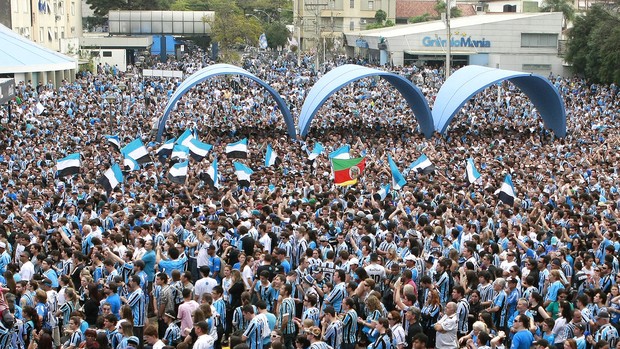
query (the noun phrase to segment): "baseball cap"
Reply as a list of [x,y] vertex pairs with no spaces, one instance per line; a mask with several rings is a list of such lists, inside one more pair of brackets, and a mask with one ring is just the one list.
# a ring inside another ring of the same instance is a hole
[[352,264],[359,265],[359,260],[356,258],[352,258],[351,260],[350,258],[349,264]]
[[0,248],[4,248],[5,249],[6,248],[6,244],[5,243],[0,241]]
[[139,344],[139,339],[135,336],[131,336],[127,339],[127,343],[132,343]]
[[311,285],[314,284],[314,278],[310,275],[305,275],[304,277],[304,281]]
[[415,261],[416,259],[414,255],[410,254],[411,255],[407,255],[404,260],[407,261]]

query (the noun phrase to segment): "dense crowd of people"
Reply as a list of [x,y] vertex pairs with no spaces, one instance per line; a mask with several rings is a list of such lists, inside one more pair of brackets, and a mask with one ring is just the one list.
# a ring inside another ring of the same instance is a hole
[[[172,161],[155,156],[157,122],[169,97],[182,80],[143,78],[134,66],[126,72],[104,66],[57,86],[18,81],[16,99],[0,110],[0,347],[15,349],[110,349],[141,348],[218,349],[297,349],[548,348],[584,349],[620,348],[620,264],[616,255],[620,249],[618,160],[620,95],[617,86],[593,85],[582,79],[548,76],[564,99],[567,112],[567,136],[560,140],[547,130],[528,98],[510,83],[487,89],[468,102],[445,134],[425,139],[403,97],[393,88],[378,79],[364,79],[346,86],[329,99],[316,117],[306,140],[289,140],[282,115],[268,93],[253,81],[235,76],[213,78],[186,93],[166,124],[165,140],[189,130],[214,148],[203,161],[191,160],[185,184],[173,183],[166,177]],[[311,68],[312,57],[305,57],[299,67],[292,56],[247,58],[243,66],[275,88],[286,100],[296,118],[310,88],[322,74]],[[97,181],[112,164],[124,164],[123,156],[104,136],[118,135],[123,145],[140,136],[151,153],[152,161],[124,174],[124,181],[108,193]],[[350,157],[366,156],[366,166],[355,186],[336,187],[327,153],[347,144],[351,146]],[[443,81],[441,68],[390,67],[419,86],[431,104]],[[224,147],[243,138],[248,138],[247,166],[254,170],[249,186],[240,187]],[[380,195],[380,190],[392,182],[388,154],[402,171],[424,153],[436,168],[431,174],[408,172],[406,185]],[[192,54],[154,68],[183,70],[187,75],[210,63],[206,54],[196,49]],[[77,175],[58,177],[55,161],[78,151],[83,161]],[[512,207],[499,201],[497,193],[506,174],[511,174],[517,197]],[[471,157],[483,176],[474,184],[465,179],[466,159]],[[204,175],[217,158],[220,187],[207,185]],[[282,160],[275,166],[265,166],[265,151],[269,144]],[[318,141],[327,150],[311,162],[308,155]],[[324,71],[353,61],[341,57],[325,64]]]

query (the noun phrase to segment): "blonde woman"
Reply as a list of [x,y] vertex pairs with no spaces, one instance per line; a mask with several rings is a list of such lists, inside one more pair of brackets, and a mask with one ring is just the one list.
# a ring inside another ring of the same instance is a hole
[[362,345],[366,345],[376,340],[376,336],[373,336],[373,331],[376,325],[377,320],[382,317],[382,305],[379,299],[373,295],[369,295],[365,302],[366,310],[367,315],[365,319],[358,318],[358,323],[363,326],[362,331],[367,337],[369,343],[365,343]]

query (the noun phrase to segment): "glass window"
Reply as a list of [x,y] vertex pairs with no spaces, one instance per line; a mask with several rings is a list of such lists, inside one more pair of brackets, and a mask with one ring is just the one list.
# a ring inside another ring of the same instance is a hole
[[558,42],[558,34],[536,33],[521,33],[521,47],[549,48],[557,48]]
[[353,8],[351,9],[355,8],[355,0],[350,0],[350,8]]

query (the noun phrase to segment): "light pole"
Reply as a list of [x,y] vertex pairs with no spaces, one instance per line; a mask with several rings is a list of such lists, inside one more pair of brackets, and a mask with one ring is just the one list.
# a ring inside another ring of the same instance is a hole
[[450,0],[445,0],[446,2],[446,14],[447,40],[446,60],[445,73],[445,80],[447,80],[450,75],[451,59],[451,39],[450,16]]
[[263,10],[259,9],[254,9],[253,11],[257,13],[262,13],[267,17],[267,21],[269,25],[273,20],[270,14],[267,12]]

